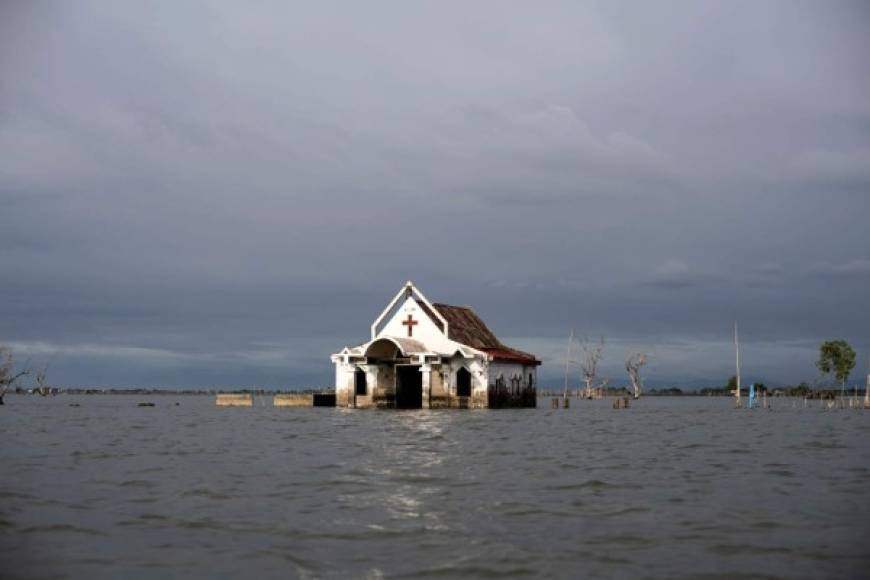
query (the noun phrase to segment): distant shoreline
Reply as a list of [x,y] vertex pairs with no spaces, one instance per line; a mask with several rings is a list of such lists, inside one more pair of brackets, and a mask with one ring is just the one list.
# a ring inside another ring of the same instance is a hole
[[[6,392],[6,396],[17,395],[46,396],[69,395],[120,395],[124,396],[137,395],[186,396],[214,396],[218,394],[249,394],[263,396],[273,396],[279,394],[318,394],[334,392],[334,388],[315,389],[311,388],[301,389],[180,389],[146,388],[52,388],[50,392],[43,395],[36,390],[20,388]],[[643,393],[641,397],[734,397],[733,393],[724,392],[720,390],[691,390],[683,391],[677,387],[667,389],[653,389]],[[788,389],[776,389],[769,392],[769,397],[792,397],[814,399],[840,397],[841,388],[829,388],[796,393]],[[546,390],[538,392],[537,396],[540,398],[563,397],[563,390]],[[625,389],[615,389],[607,392],[603,398],[626,396],[631,396]],[[857,389],[858,397],[865,397],[865,389]],[[855,396],[855,389],[847,389],[846,395]],[[584,398],[572,392],[568,398]],[[748,389],[741,390],[748,396]]]
[[188,396],[212,396],[229,393],[236,394],[270,395],[291,393],[296,394],[316,394],[334,391],[330,388],[316,389],[301,389],[297,390],[289,389],[186,389],[181,390],[157,388],[152,389],[134,388],[125,389],[119,388],[104,389],[96,388],[56,388],[44,395],[33,389],[21,389],[7,392],[6,396],[13,395],[55,396],[60,395],[165,395]]

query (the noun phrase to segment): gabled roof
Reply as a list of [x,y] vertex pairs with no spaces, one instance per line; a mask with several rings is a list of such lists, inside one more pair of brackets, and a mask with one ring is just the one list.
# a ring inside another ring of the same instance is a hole
[[[470,307],[441,304],[433,304],[416,288],[412,282],[408,281],[389,303],[371,326],[371,341],[374,342],[380,335],[379,327],[403,299],[413,298],[421,309],[448,340],[478,351],[484,352],[497,361],[507,361],[530,365],[538,365],[542,363],[532,354],[509,347],[500,342],[484,323]],[[417,352],[422,346],[408,344],[400,346],[404,352]],[[362,353],[364,344],[344,354],[355,354]],[[468,356],[463,349],[462,356]],[[394,339],[398,337],[382,337]]]
[[500,346],[500,342],[481,319],[470,307],[462,306],[455,306],[438,303],[432,304],[448,322],[449,328],[449,339],[468,345],[475,349],[492,348]]
[[[495,360],[518,362],[529,364],[541,364],[534,355],[507,346],[500,342],[479,316],[469,307],[436,303],[432,305],[448,323],[448,338],[460,343],[485,352],[493,356]],[[434,321],[438,318],[431,315],[427,308],[423,309]]]
[[416,296],[415,300],[424,307],[426,313],[436,322],[443,333],[446,320],[440,318],[440,315],[432,310],[431,305],[424,295],[417,289],[411,281],[408,281],[390,302],[375,321],[371,324],[371,339],[374,340],[378,334],[378,327],[400,301],[403,297],[410,298]]

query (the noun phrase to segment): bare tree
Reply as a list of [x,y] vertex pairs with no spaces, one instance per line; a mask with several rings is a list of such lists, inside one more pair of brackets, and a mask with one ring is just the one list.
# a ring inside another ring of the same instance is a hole
[[591,398],[593,393],[593,387],[597,374],[598,365],[602,357],[604,345],[604,338],[602,337],[597,343],[591,343],[586,339],[581,346],[582,352],[582,359],[580,365],[583,378],[586,385],[584,397]]
[[573,349],[575,340],[574,335],[574,330],[572,327],[569,337],[568,346],[565,359],[565,377],[564,384],[563,399],[567,399],[569,391],[569,378],[571,365],[576,363],[573,357]]
[[10,349],[0,345],[0,405],[4,405],[3,397],[11,386],[21,377],[29,374],[29,370],[24,369],[15,373],[15,364],[14,357]]
[[634,393],[634,398],[638,399],[640,395],[642,383],[640,377],[640,370],[647,360],[647,355],[643,353],[630,353],[625,360],[625,368],[628,373]]
[[35,376],[36,386],[36,392],[42,396],[46,396],[52,393],[51,387],[47,384],[46,376],[48,368],[47,364],[36,372]]

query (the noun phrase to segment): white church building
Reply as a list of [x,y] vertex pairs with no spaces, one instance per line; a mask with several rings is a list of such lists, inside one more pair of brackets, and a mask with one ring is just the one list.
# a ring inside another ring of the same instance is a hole
[[372,324],[370,340],[358,346],[346,347],[331,356],[336,372],[336,404],[340,407],[367,408],[452,408],[535,407],[538,359],[534,355],[503,345],[470,307],[431,303],[409,280]]

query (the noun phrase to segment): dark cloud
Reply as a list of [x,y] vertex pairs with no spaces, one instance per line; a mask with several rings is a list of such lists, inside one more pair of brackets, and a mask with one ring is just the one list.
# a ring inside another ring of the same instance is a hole
[[865,276],[870,275],[870,259],[855,259],[840,263],[816,263],[812,269],[813,274],[841,276]]
[[680,260],[672,259],[659,266],[656,270],[655,276],[646,283],[650,286],[668,290],[674,290],[706,285],[710,285],[724,282],[719,276],[713,274],[702,272],[689,266]]
[[6,2],[0,11],[0,340],[39,357],[55,356],[56,379],[65,384],[294,385],[330,382],[329,351],[364,338],[368,325],[400,284],[411,277],[435,300],[473,304],[500,334],[547,357],[545,376],[557,377],[559,353],[571,325],[583,336],[608,335],[614,374],[624,348],[646,346],[658,353],[649,369],[658,380],[699,381],[728,372],[731,323],[739,318],[760,375],[783,382],[814,376],[812,346],[824,337],[845,336],[863,351],[870,349],[868,198],[870,191],[870,78],[866,71],[868,9],[865,3],[584,4],[556,2],[518,8],[492,3],[265,4],[254,9],[229,2],[147,4]]

